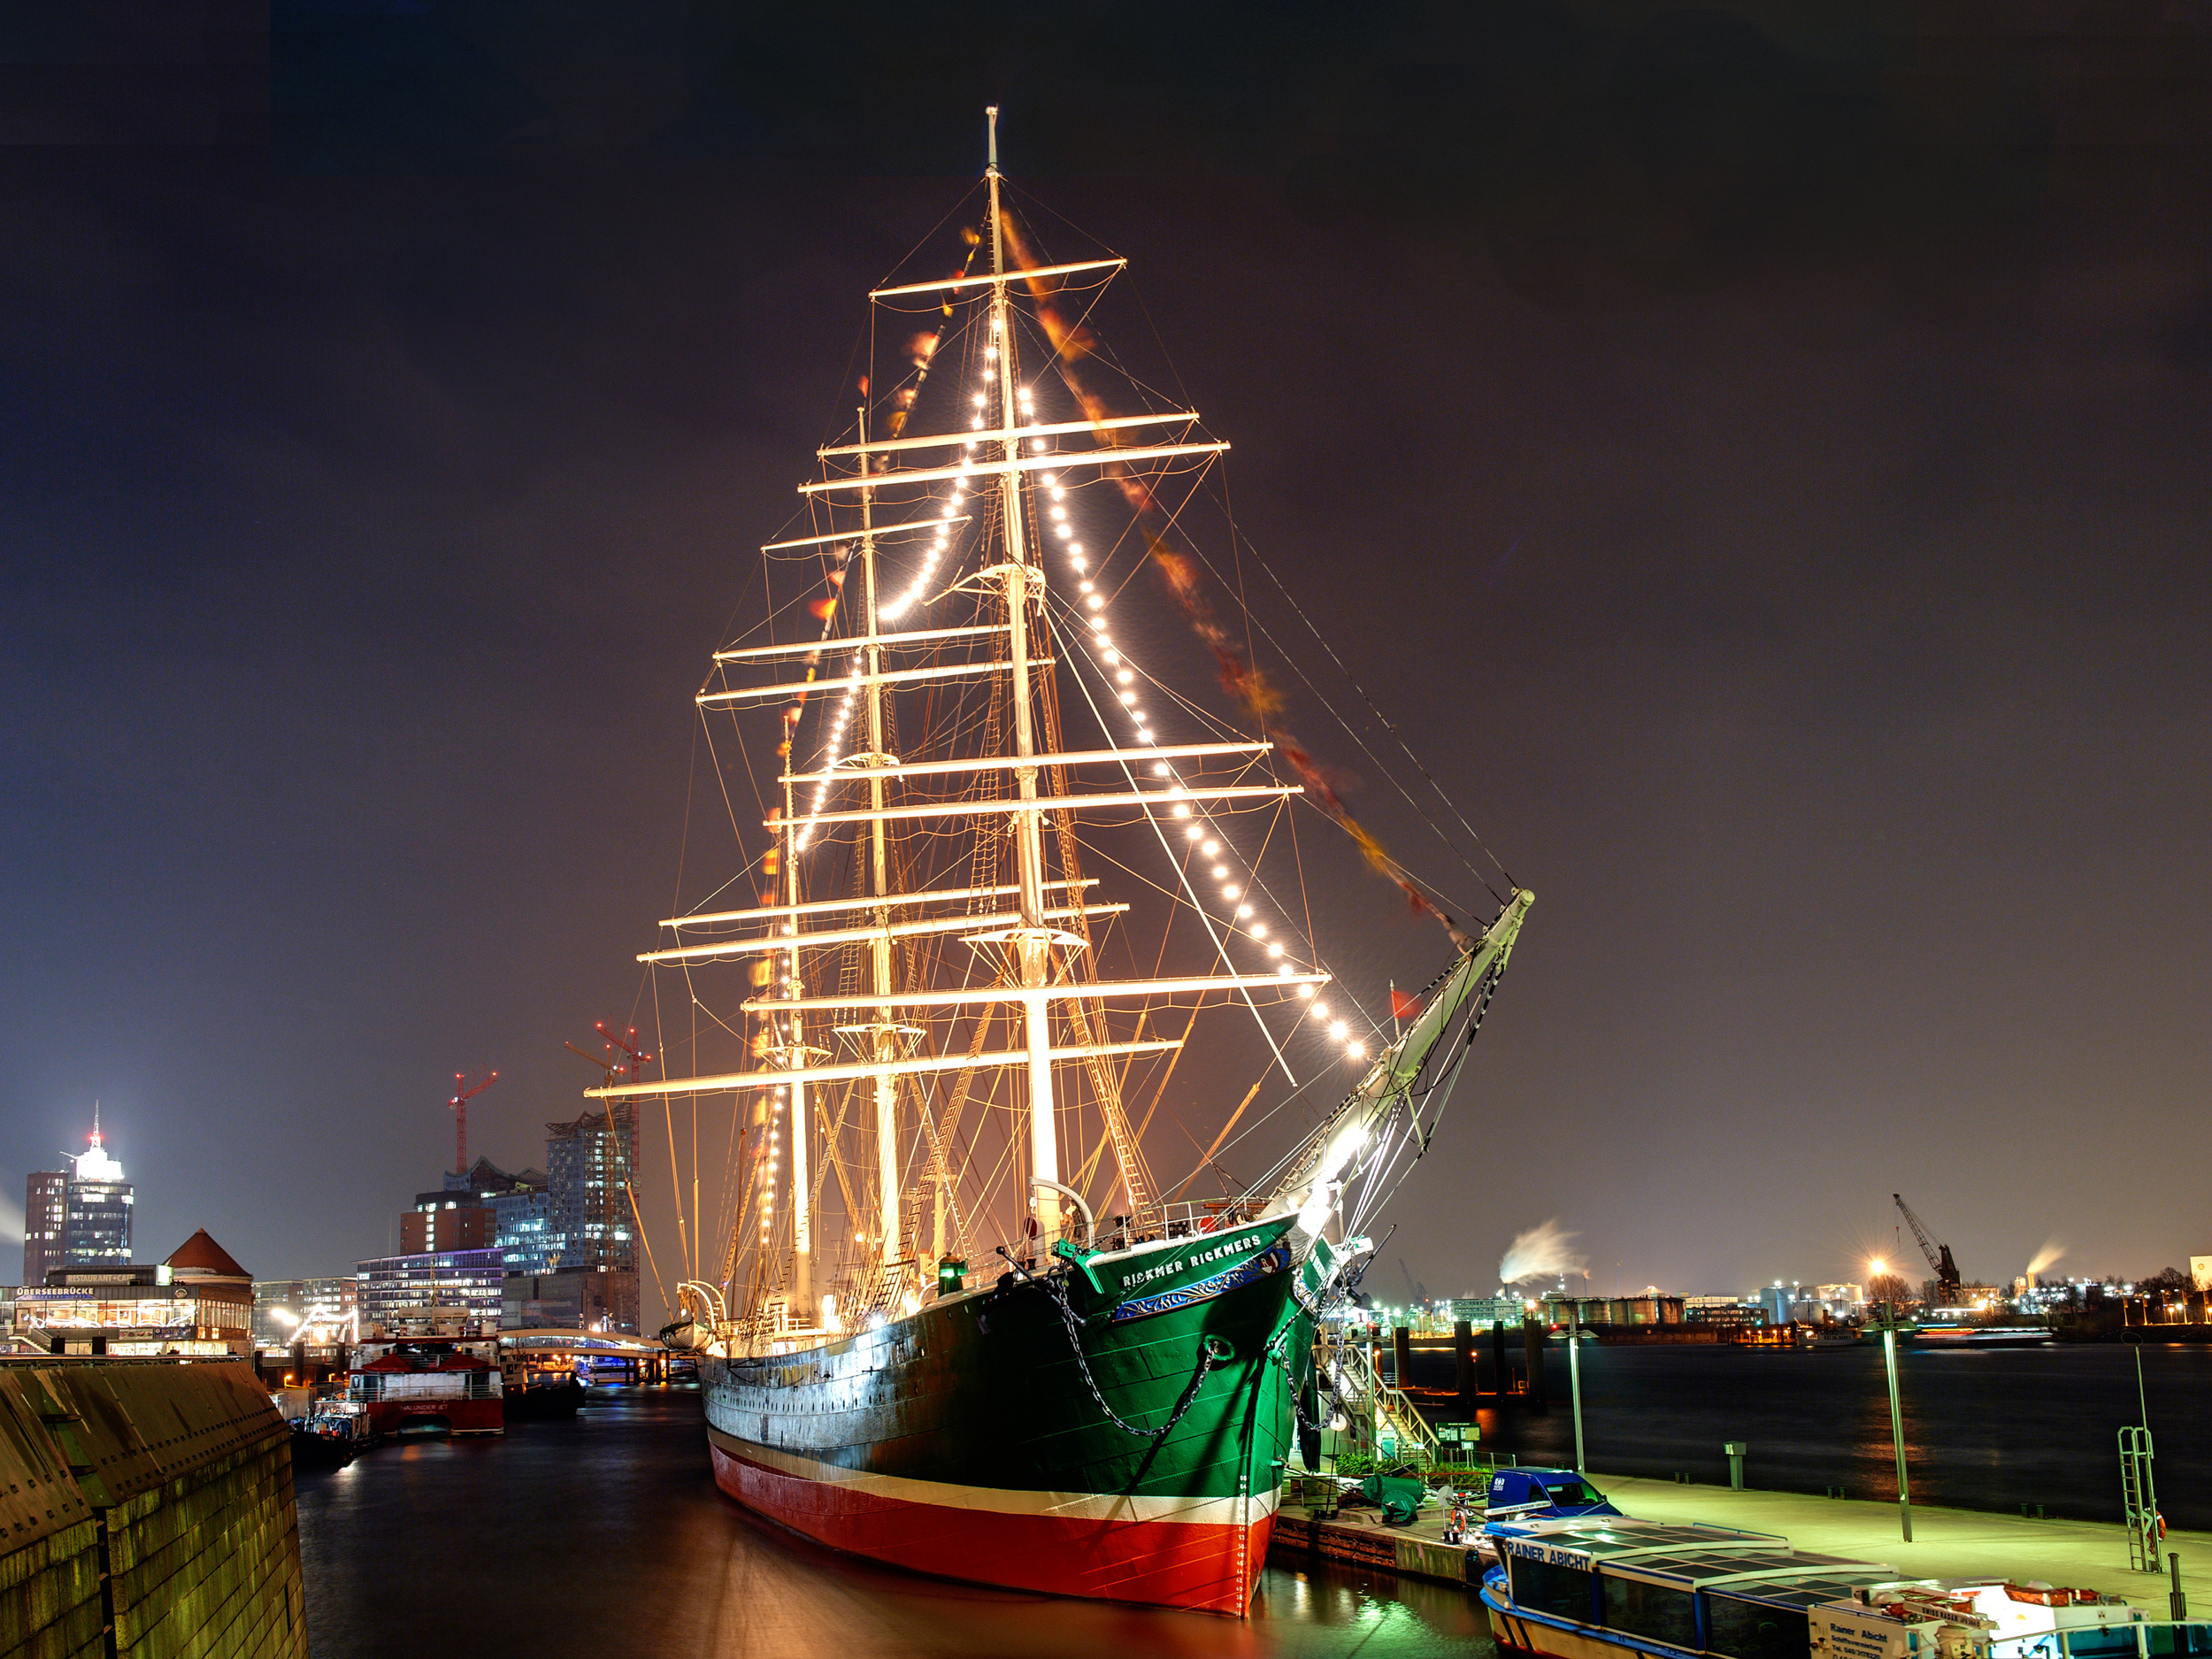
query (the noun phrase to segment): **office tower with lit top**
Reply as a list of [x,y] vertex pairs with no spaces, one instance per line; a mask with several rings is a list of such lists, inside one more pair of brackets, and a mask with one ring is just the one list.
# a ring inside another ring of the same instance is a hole
[[60,1253],[48,1256],[44,1267],[75,1267],[127,1266],[132,1261],[132,1224],[135,1194],[120,1164],[105,1151],[96,1109],[88,1151],[73,1158],[75,1168],[65,1179]]

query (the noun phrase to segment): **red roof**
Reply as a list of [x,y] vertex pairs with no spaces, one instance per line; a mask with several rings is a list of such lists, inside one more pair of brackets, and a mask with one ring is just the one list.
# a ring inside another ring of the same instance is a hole
[[183,1270],[222,1277],[250,1279],[250,1274],[203,1229],[196,1231],[166,1259],[165,1264],[174,1271]]

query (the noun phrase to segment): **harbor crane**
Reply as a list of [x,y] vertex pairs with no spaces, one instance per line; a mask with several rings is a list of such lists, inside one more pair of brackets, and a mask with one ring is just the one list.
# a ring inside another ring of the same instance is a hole
[[1932,1239],[1927,1228],[1899,1194],[1893,1194],[1893,1201],[1914,1233],[1925,1258],[1935,1273],[1939,1302],[1955,1306],[1961,1294],[1962,1278],[1955,1262],[1951,1248]]
[[466,1156],[466,1105],[468,1101],[497,1081],[498,1073],[495,1071],[487,1074],[482,1080],[472,1086],[466,1085],[465,1074],[455,1073],[456,1093],[448,1103],[457,1115],[457,1173],[466,1176],[469,1167]]

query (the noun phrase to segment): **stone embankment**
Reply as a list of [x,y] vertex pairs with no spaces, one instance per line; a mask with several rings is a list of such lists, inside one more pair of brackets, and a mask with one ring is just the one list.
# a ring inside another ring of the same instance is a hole
[[0,1363],[0,1659],[307,1659],[306,1632],[288,1430],[244,1363],[58,1357]]

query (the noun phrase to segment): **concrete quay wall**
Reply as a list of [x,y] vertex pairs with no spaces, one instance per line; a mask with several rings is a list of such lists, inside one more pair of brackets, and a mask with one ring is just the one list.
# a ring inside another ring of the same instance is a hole
[[308,1649],[288,1428],[245,1363],[86,1358],[0,1362],[0,1659],[304,1659]]

